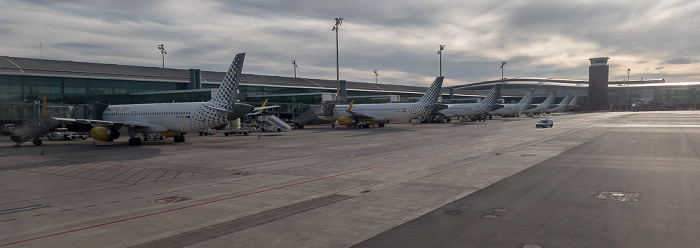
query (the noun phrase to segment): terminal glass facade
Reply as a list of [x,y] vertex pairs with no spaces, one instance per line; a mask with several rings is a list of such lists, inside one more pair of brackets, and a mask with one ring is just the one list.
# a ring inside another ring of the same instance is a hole
[[129,103],[129,93],[188,89],[188,83],[155,82],[145,81],[115,80],[80,78],[47,77],[39,76],[7,75],[0,75],[0,102],[15,102],[15,103],[38,100],[42,100],[45,95],[49,103],[70,104],[82,104],[87,102],[96,101],[115,104],[122,104]]

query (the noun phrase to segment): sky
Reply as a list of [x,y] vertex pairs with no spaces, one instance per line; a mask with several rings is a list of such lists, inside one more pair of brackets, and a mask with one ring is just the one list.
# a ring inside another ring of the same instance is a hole
[[[53,59],[83,62],[162,67],[162,55],[157,46],[162,43],[166,49],[165,67],[183,69],[195,68],[224,72],[237,52],[247,52],[243,73],[294,77],[293,59],[297,62],[297,77],[336,80],[336,34],[332,29],[338,17],[344,17],[338,32],[340,80],[404,85],[427,86],[440,74],[440,60],[446,86],[501,79],[501,62],[506,61],[503,71],[505,78],[536,77],[588,80],[589,57],[610,57],[610,80],[625,80],[630,69],[630,80],[665,78],[666,82],[700,82],[700,0],[622,0],[618,1],[576,0],[551,1],[547,0],[509,1],[435,0],[333,1],[272,0],[228,1],[224,0],[172,1],[151,0],[97,1],[92,0],[30,1],[0,0],[0,56]],[[438,45],[445,45],[441,60]]]

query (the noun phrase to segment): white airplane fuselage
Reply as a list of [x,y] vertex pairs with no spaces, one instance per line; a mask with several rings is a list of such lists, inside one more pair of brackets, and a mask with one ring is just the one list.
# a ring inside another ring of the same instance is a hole
[[[401,121],[416,118],[419,116],[428,114],[428,110],[423,106],[412,103],[388,103],[384,104],[359,104],[353,106],[352,111],[361,114],[369,116],[374,116],[373,121]],[[335,105],[333,112],[333,118],[337,119],[341,117],[352,117],[352,115],[346,111],[350,105]]]
[[108,121],[129,123],[130,122],[139,122],[148,123],[149,127],[136,130],[136,132],[150,133],[159,132],[187,132],[196,131],[224,124],[226,121],[226,116],[220,114],[216,111],[206,107],[208,102],[185,102],[181,103],[140,104],[120,105],[111,105],[107,107],[103,113],[103,120]]
[[517,114],[523,112],[525,106],[518,104],[502,104],[504,107],[489,112],[490,115],[506,115]]
[[439,112],[448,117],[456,117],[473,116],[483,114],[488,111],[490,107],[488,104],[476,103],[472,103],[470,104],[448,104],[446,109],[440,110]]

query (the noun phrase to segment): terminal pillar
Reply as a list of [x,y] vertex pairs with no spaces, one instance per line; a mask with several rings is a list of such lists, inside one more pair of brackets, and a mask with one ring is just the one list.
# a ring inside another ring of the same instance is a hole
[[588,110],[608,110],[608,93],[609,71],[609,66],[607,65],[608,57],[601,57],[597,58],[593,58],[589,59],[592,65],[589,68],[589,77],[588,100]]

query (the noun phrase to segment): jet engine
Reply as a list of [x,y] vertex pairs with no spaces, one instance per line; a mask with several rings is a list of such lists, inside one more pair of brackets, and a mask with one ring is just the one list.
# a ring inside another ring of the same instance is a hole
[[339,117],[338,122],[339,125],[344,125],[349,126],[354,125],[354,120],[352,118],[348,117]]
[[95,127],[90,130],[90,135],[93,139],[101,141],[105,141],[110,142],[120,137],[120,132],[117,130],[113,130],[106,127]]

